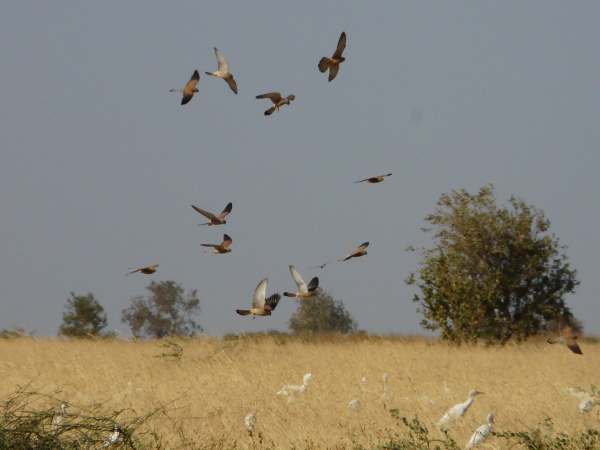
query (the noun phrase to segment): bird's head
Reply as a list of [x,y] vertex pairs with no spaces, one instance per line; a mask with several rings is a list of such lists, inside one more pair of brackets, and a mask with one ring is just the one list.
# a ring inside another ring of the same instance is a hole
[[226,224],[227,223],[225,219],[224,221],[223,219],[222,224]]
[[340,63],[345,61],[347,59],[344,57],[340,57],[339,59]]
[[469,396],[471,398],[473,398],[478,395],[486,395],[484,394],[486,393],[475,390],[471,390],[473,391],[470,391]]
[[494,415],[491,413],[490,413],[487,418],[488,423],[493,423],[494,421]]
[[196,88],[195,87],[193,92],[198,92],[200,91]]

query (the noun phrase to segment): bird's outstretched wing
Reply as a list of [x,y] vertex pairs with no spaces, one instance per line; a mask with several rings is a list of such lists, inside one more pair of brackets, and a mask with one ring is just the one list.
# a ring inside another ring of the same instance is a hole
[[304,280],[297,271],[292,265],[289,266],[290,272],[291,274],[296,284],[297,284],[298,292],[306,292],[308,291],[306,282]]
[[227,249],[232,243],[232,238],[230,237],[226,234],[224,234],[224,240],[222,244],[221,244],[223,248]]
[[577,342],[577,335],[573,331],[568,318],[564,317],[559,320],[559,327],[561,336],[567,347],[574,353],[582,355],[583,354]]
[[228,78],[225,78],[225,80],[233,92],[236,94],[238,93],[237,83],[236,82],[233,78],[232,76]]
[[341,58],[343,52],[346,46],[346,35],[343,31],[338,42],[337,48],[332,57],[332,59],[337,59]]
[[214,48],[216,56],[218,60],[218,71],[223,73],[227,73],[228,72],[229,66],[227,62],[220,52],[218,51],[216,47]]
[[216,219],[217,217],[213,214],[209,212],[203,210],[193,205],[191,205],[194,210],[195,210],[209,219]]
[[313,292],[318,288],[319,282],[318,277],[314,277],[309,283],[307,288],[308,292]]
[[266,288],[268,282],[268,278],[265,278],[257,285],[253,299],[253,308],[264,309],[265,304],[265,300]]
[[222,212],[218,217],[220,219],[224,219],[232,210],[232,203],[230,202],[225,208]]
[[260,99],[268,98],[275,104],[282,100],[281,94],[278,92],[274,92],[270,93],[259,95],[255,98]]
[[280,294],[276,293],[267,298],[265,302],[264,309],[268,311],[273,311],[276,307],[281,298]]

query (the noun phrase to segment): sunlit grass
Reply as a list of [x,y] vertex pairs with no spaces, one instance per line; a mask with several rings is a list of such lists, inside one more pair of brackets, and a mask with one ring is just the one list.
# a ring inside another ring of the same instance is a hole
[[[495,414],[495,430],[523,430],[541,425],[547,416],[552,418],[555,431],[572,435],[581,433],[588,427],[599,429],[598,407],[585,417],[577,410],[581,399],[567,392],[568,387],[580,387],[589,391],[590,384],[600,385],[600,347],[591,340],[582,340],[583,357],[573,354],[563,345],[549,345],[540,340],[519,346],[510,344],[503,348],[452,347],[431,339],[370,336],[347,338],[321,337],[306,339],[274,335],[219,339],[176,340],[174,346],[165,341],[22,339],[0,340],[0,396],[7,397],[24,385],[37,392],[58,392],[55,399],[68,401],[74,414],[100,403],[106,411],[124,411],[118,416],[124,420],[149,413],[164,405],[169,405],[168,420],[156,420],[151,424],[166,449],[190,440],[203,447],[227,447],[236,441],[240,447],[289,448],[351,448],[355,445],[372,448],[406,432],[406,427],[388,411],[397,408],[399,417],[418,417],[432,438],[444,438],[434,425],[450,407],[466,400],[470,388],[483,391],[462,420],[449,426],[451,435],[462,447],[490,412]],[[293,402],[275,394],[286,384],[302,384],[303,375],[310,372],[312,376],[306,392],[294,396]],[[258,417],[256,432],[251,437],[244,425],[244,418],[251,411]],[[494,448],[506,447],[506,442],[493,437],[487,442]],[[388,374],[388,397],[383,399],[383,372]],[[348,403],[357,398],[361,405],[359,410],[348,409]]]

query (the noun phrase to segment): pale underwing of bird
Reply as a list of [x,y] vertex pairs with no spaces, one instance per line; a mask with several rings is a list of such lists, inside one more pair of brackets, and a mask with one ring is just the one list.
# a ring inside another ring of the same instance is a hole
[[290,102],[295,99],[295,95],[290,95],[285,98],[282,98],[281,94],[277,92],[270,93],[259,95],[255,98],[260,99],[269,98],[274,104],[274,106],[267,110],[264,114],[266,116],[271,115],[274,111],[279,110],[280,107],[284,105],[290,105]]
[[355,250],[348,255],[344,258],[343,258],[338,261],[345,261],[352,258],[356,257],[360,257],[365,255],[368,253],[364,250],[367,246],[368,248],[369,242],[365,242]]
[[152,274],[156,272],[156,268],[160,266],[158,264],[156,265],[152,265],[142,268],[137,269],[129,268],[129,270],[134,270],[126,275],[132,274],[138,272],[140,272],[144,274]]
[[463,416],[467,411],[473,402],[475,397],[475,396],[485,394],[476,390],[472,390],[469,394],[468,400],[466,402],[458,404],[454,406],[442,417],[438,423],[438,427],[442,426],[447,422],[458,418]]
[[268,282],[268,278],[264,278],[258,285],[255,291],[252,304],[252,310],[236,310],[237,313],[241,315],[252,315],[253,320],[257,316],[270,316],[272,311],[275,309],[281,297],[278,293],[274,294],[267,298],[265,297],[266,293],[266,286]]
[[[232,241],[231,237],[230,237],[226,234],[224,234],[223,241],[221,244],[201,244],[202,246],[215,248],[214,249],[213,253],[219,254],[223,254],[228,253],[232,251],[229,247],[231,245]],[[210,251],[204,251],[206,252],[204,253],[208,252]]]
[[187,104],[192,98],[195,92],[199,92],[196,86],[200,79],[200,75],[198,71],[199,70],[195,70],[190,80],[183,89],[171,89],[170,92],[182,92],[183,94],[181,105]]
[[583,355],[583,354],[577,342],[578,337],[573,331],[569,321],[568,317],[564,316],[559,319],[559,328],[560,336],[555,338],[547,338],[547,343],[554,344],[558,342],[563,341],[567,347],[575,354]]
[[329,68],[329,83],[336,77],[339,70],[339,65],[346,60],[341,56],[346,46],[346,35],[343,31],[338,42],[337,48],[331,58],[323,57],[319,62],[318,67],[321,73],[325,73]]
[[319,281],[317,276],[313,278],[308,285],[306,283],[294,267],[290,264],[290,272],[296,284],[298,289],[298,293],[294,293],[284,292],[283,294],[284,296],[297,298],[304,297],[310,297],[314,295],[314,291],[318,288]]
[[354,182],[355,183],[361,183],[365,182],[372,183],[378,183],[383,181],[385,177],[388,177],[392,175],[392,173],[388,173],[390,174],[378,176],[369,178],[362,180]]
[[323,268],[328,264],[331,262],[335,261],[336,260],[331,260],[321,265],[313,266],[314,267],[309,267],[309,271],[310,270],[317,268]]
[[219,77],[225,80],[233,92],[237,95],[237,85],[231,73],[228,72],[229,66],[225,59],[217,49],[215,46],[214,50],[218,61],[218,70],[212,73],[210,72],[204,72],[208,75]]
[[488,423],[481,426],[476,430],[469,440],[465,447],[466,449],[470,449],[486,441],[489,434],[492,429],[493,425],[494,416],[490,413],[487,417],[487,421]]
[[232,211],[232,203],[230,202],[225,208],[219,216],[215,216],[215,215],[209,212],[203,210],[193,205],[190,206],[195,210],[209,219],[209,222],[197,225],[199,226],[206,225],[210,226],[226,224],[227,222],[223,219]]

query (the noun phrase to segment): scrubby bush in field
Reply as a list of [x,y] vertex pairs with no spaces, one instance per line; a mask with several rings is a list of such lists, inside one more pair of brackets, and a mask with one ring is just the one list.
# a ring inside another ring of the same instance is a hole
[[563,297],[573,292],[579,283],[576,279],[576,271],[570,269],[564,247],[554,235],[549,233],[550,223],[542,211],[527,205],[523,200],[510,197],[509,206],[497,207],[492,185],[483,188],[474,196],[464,190],[443,194],[438,201],[436,211],[425,218],[431,227],[423,228],[423,232],[433,232],[436,243],[432,249],[421,249],[421,269],[416,273],[411,273],[406,282],[419,288],[422,294],[414,296],[414,301],[421,304],[419,310],[425,317],[421,324],[426,330],[440,330],[442,339],[458,344],[483,339],[489,344],[496,343],[504,344],[511,338],[521,341],[540,332],[546,321],[571,314]]

